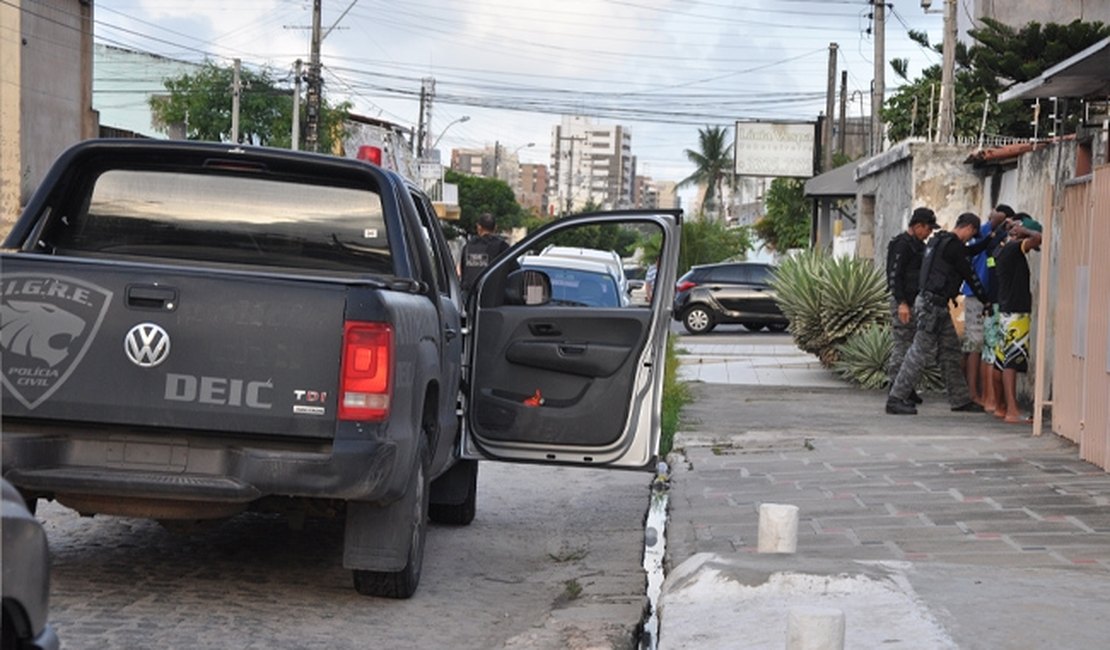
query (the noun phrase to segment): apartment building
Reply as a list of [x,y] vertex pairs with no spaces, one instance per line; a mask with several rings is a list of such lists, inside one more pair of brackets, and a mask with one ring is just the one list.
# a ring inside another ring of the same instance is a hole
[[519,166],[519,184],[514,190],[518,203],[527,211],[536,215],[548,215],[548,169],[547,165],[526,163]]
[[572,213],[592,204],[607,209],[627,208],[633,205],[633,186],[635,175],[635,159],[631,153],[631,134],[625,126],[596,124],[586,116],[564,116],[560,124],[552,127],[551,168],[552,176],[549,189],[549,209],[553,214]]

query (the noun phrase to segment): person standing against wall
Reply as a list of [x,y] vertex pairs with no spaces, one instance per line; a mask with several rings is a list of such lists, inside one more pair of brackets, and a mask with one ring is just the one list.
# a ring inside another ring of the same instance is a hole
[[1040,223],[1024,213],[1018,213],[1019,223],[1011,229],[1010,239],[996,255],[997,265],[999,321],[1002,334],[995,351],[995,377],[1001,376],[1001,389],[994,414],[1010,423],[1022,423],[1016,395],[1017,374],[1027,372],[1030,352],[1030,336],[1032,303],[1030,273],[1027,257],[1029,251],[1040,249],[1043,228]]
[[[966,380],[972,400],[985,407],[988,402],[994,402],[988,396],[989,375],[981,362],[985,340],[984,333],[986,315],[983,303],[976,297],[969,284],[965,282],[961,290],[964,297],[964,334],[962,347]],[[996,283],[992,282],[993,271],[992,256],[995,248],[1002,243],[1002,239],[994,236],[1001,233],[1001,226],[1005,220],[1014,216],[1014,211],[1008,205],[999,204],[981,227],[973,244],[981,244],[985,241],[993,239],[995,241],[987,243],[986,249],[975,254],[971,259],[971,264],[987,293],[993,298],[996,288]]]
[[[913,341],[916,328],[916,321],[913,315],[913,306],[919,290],[919,277],[926,241],[939,226],[934,212],[928,208],[918,207],[911,215],[907,230],[892,238],[888,245],[886,261],[887,287],[891,295],[890,309],[893,344],[887,368],[889,379],[892,384]],[[923,402],[913,386],[908,398],[917,405]]]
[[914,339],[890,391],[886,405],[886,413],[898,415],[917,414],[916,406],[910,399],[910,394],[928,363],[936,358],[941,367],[951,410],[963,412],[983,412],[983,408],[971,400],[960,362],[960,344],[948,307],[949,302],[955,299],[960,290],[961,280],[968,282],[979,299],[985,304],[989,304],[989,297],[969,264],[966,243],[980,230],[980,218],[972,212],[959,215],[952,232],[942,231],[936,234],[927,245],[920,273],[920,290],[914,305],[914,315],[917,321]]

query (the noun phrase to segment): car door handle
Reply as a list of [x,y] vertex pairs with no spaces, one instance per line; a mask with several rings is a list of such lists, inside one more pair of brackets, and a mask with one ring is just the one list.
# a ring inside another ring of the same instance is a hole
[[529,323],[529,329],[533,335],[546,337],[555,336],[559,336],[562,334],[560,329],[555,325],[551,323],[544,323]]
[[560,353],[567,356],[574,355],[583,355],[588,351],[588,346],[584,344],[560,344],[559,349]]
[[126,289],[126,305],[131,308],[148,310],[171,311],[175,309],[178,292],[175,288],[153,285],[129,285]]

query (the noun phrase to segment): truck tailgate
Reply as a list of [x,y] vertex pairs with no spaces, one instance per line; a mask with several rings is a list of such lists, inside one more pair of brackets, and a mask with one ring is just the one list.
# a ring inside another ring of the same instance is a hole
[[337,282],[207,269],[79,260],[19,254],[4,256],[2,283],[3,417],[24,417],[131,426],[326,438],[334,436],[338,374],[347,286]]

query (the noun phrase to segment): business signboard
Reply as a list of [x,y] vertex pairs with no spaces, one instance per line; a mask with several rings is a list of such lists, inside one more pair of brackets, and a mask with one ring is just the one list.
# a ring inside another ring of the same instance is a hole
[[808,178],[814,175],[815,138],[816,128],[813,122],[737,121],[735,126],[734,167],[735,174],[741,176],[772,177],[799,177]]

